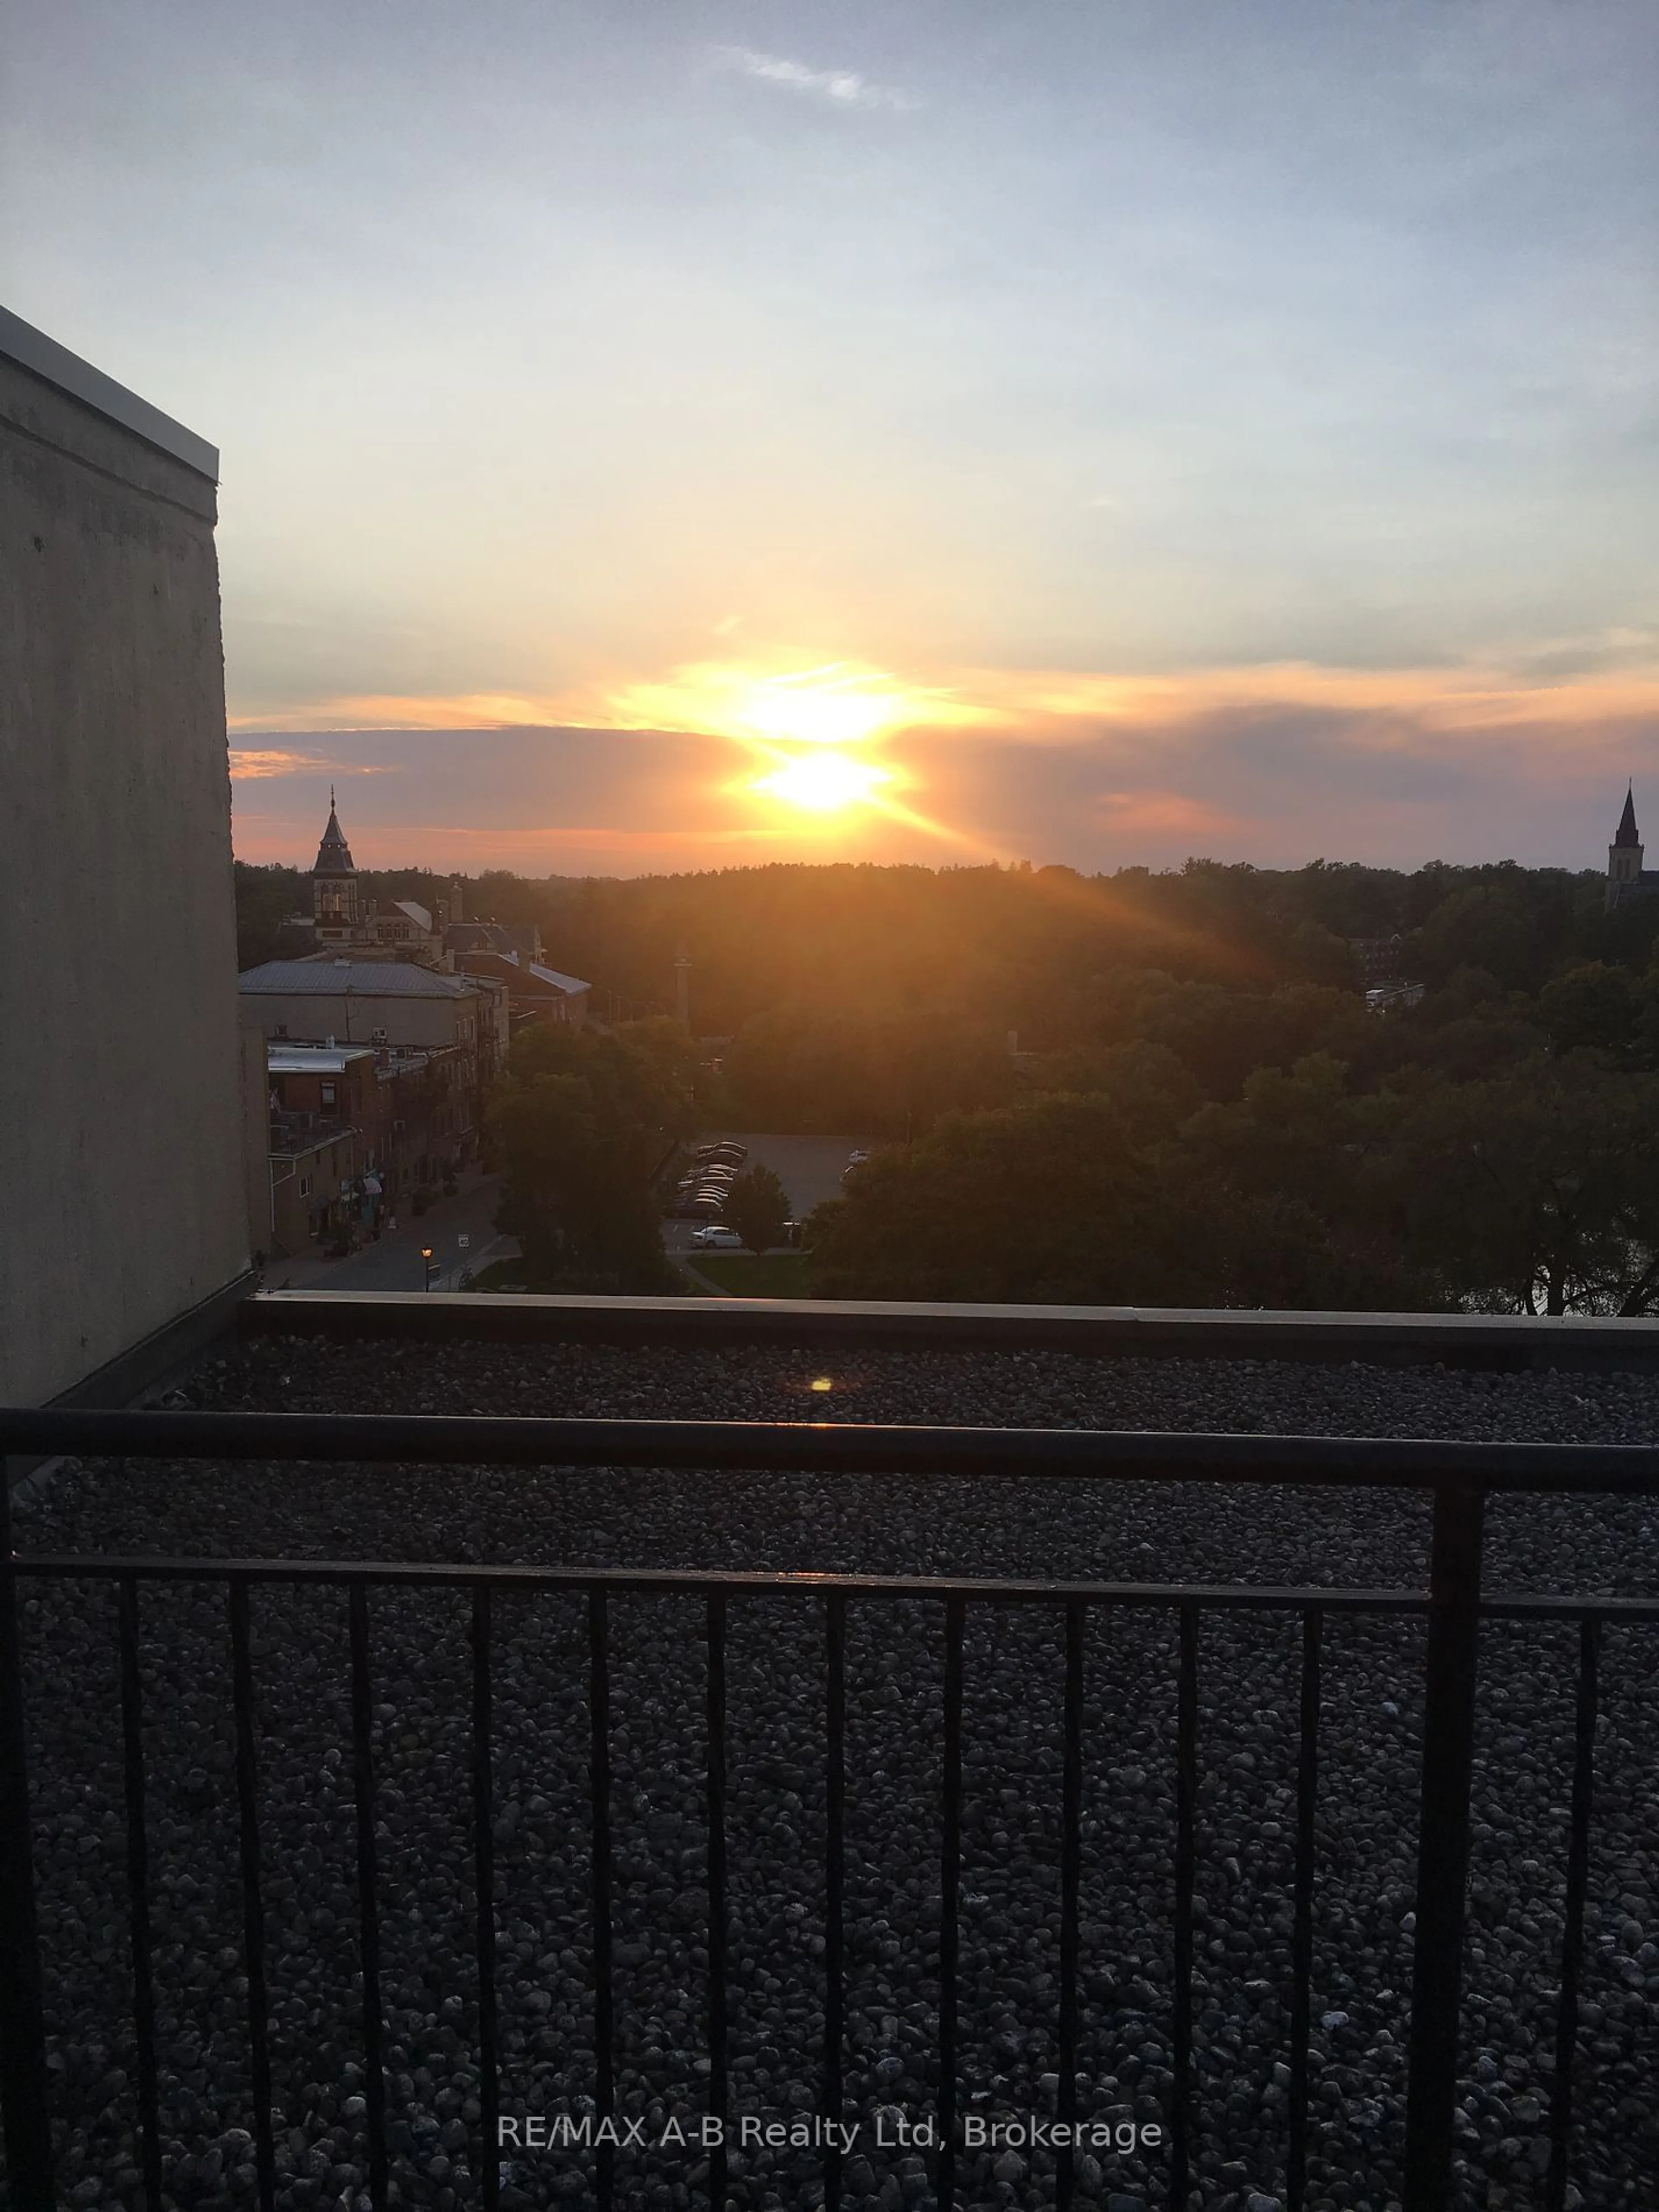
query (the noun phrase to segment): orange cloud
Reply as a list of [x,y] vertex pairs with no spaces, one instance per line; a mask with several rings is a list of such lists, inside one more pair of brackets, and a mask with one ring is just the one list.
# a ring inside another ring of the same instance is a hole
[[1170,791],[1110,792],[1101,795],[1097,805],[1102,824],[1119,837],[1131,835],[1236,837],[1252,825],[1247,817],[1233,814]]
[[1593,721],[1659,713],[1659,666],[1556,681],[1536,680],[1495,670],[1470,668],[1388,670],[1331,669],[1304,663],[1267,664],[1159,676],[973,670],[957,678],[957,686],[991,718],[1023,726],[1031,736],[1062,740],[1091,735],[1102,722],[1158,728],[1223,712],[1262,707],[1321,708],[1380,717],[1396,712],[1411,719],[1401,726],[1402,741],[1425,727],[1462,732],[1571,720]]
[[1054,744],[1088,738],[1105,722],[1155,730],[1224,711],[1267,707],[1320,708],[1382,719],[1397,713],[1402,748],[1426,729],[1468,733],[1659,715],[1659,654],[1648,663],[1557,678],[1498,665],[1372,670],[1280,662],[1164,674],[971,667],[896,672],[855,662],[821,661],[772,649],[745,661],[687,663],[653,678],[616,676],[550,694],[349,695],[271,714],[233,716],[230,729],[276,735],[343,731],[486,729],[544,726],[686,731],[738,738],[846,744],[916,728],[995,732]]
[[496,694],[455,696],[345,695],[301,708],[256,714],[242,713],[227,719],[229,730],[276,734],[414,729],[458,730],[569,724],[573,719],[565,710],[567,702],[560,698]]
[[232,747],[229,752],[230,775],[235,781],[252,781],[295,775],[325,773],[337,777],[370,775],[393,772],[389,764],[366,765],[339,763],[318,755],[281,749],[252,750]]

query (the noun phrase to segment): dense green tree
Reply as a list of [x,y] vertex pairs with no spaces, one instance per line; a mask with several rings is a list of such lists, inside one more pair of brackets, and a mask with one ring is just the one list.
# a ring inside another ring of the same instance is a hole
[[1411,1098],[1389,1139],[1367,1158],[1365,1176],[1373,1203],[1389,1217],[1401,1248],[1439,1283],[1448,1302],[1482,1310],[1641,1315],[1659,1309],[1659,1078],[1610,1070],[1592,1053],[1540,1055],[1486,1081],[1430,1084]]
[[816,1209],[807,1226],[814,1287],[819,1295],[947,1300],[1112,1303],[1159,1295],[1176,1285],[1158,1273],[1158,1255],[1180,1244],[1163,1235],[1158,1199],[1109,1099],[1055,1095],[1017,1108],[946,1117],[924,1140],[878,1152],[850,1179],[843,1196]]
[[1206,1104],[1155,1158],[1164,1187],[1181,1192],[1185,1210],[1201,1222],[1201,1252],[1191,1271],[1193,1297],[1205,1304],[1381,1310],[1434,1304],[1439,1289],[1390,1232],[1365,1180],[1369,1163],[1407,1108],[1390,1094],[1354,1092],[1347,1066],[1324,1053],[1305,1057],[1289,1069],[1262,1068],[1251,1074],[1237,1102]]
[[1624,1063],[1637,1056],[1644,1042],[1644,1018],[1651,1009],[1652,997],[1645,977],[1637,977],[1623,968],[1593,961],[1569,968],[1546,984],[1537,997],[1537,1019],[1555,1048],[1563,1053],[1581,1049],[1594,1049],[1613,1062]]
[[944,1111],[993,1104],[1012,1095],[1013,1073],[1004,1036],[985,1023],[939,1011],[828,1010],[794,1005],[757,1017],[734,1039],[724,1059],[732,1116],[744,1127],[777,1130],[868,1133],[906,1139],[927,1130]]
[[489,1117],[491,1139],[503,1162],[504,1184],[495,1225],[520,1239],[529,1267],[541,1288],[642,1294],[679,1286],[662,1250],[653,1176],[666,1152],[690,1132],[694,1117],[689,1048],[671,1023],[634,1024],[611,1032],[537,1026],[518,1036]]
[[1095,1047],[1037,1059],[1026,1069],[1026,1079],[1034,1091],[1102,1096],[1109,1099],[1120,1117],[1127,1141],[1138,1148],[1171,1135],[1202,1103],[1202,1092],[1189,1067],[1166,1044],[1139,1041],[1121,1044]]
[[310,944],[284,927],[295,912],[309,916],[312,909],[311,879],[297,869],[277,865],[262,866],[236,861],[234,867],[239,972],[311,949]]
[[742,1238],[745,1248],[759,1255],[782,1243],[784,1227],[789,1218],[789,1200],[777,1175],[765,1165],[757,1165],[734,1178],[726,1197],[722,1218]]

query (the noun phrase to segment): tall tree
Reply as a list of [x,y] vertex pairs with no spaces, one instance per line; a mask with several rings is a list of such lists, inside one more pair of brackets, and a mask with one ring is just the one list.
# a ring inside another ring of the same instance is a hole
[[877,1153],[849,1180],[845,1195],[816,1209],[806,1229],[815,1288],[820,1295],[949,1300],[1110,1303],[1159,1297],[1173,1284],[1184,1238],[1127,1139],[1124,1121],[1108,1098],[1056,1095],[1020,1107],[945,1119],[926,1139]]
[[733,1179],[724,1204],[724,1219],[742,1238],[745,1248],[758,1255],[781,1243],[789,1215],[789,1201],[781,1180],[771,1169],[758,1164]]
[[530,1268],[547,1288],[643,1294],[679,1286],[663,1253],[653,1176],[666,1150],[690,1132],[694,1116],[690,1048],[670,1023],[627,1026],[611,1033],[538,1027],[517,1037],[489,1116],[491,1136],[504,1162],[504,1187],[495,1225],[520,1237]]
[[1541,1054],[1485,1082],[1433,1083],[1417,1090],[1390,1141],[1366,1165],[1370,1192],[1389,1210],[1404,1245],[1419,1264],[1433,1272],[1452,1302],[1480,1310],[1642,1315],[1659,1310],[1659,1077],[1621,1073],[1583,1051],[1559,1058]]

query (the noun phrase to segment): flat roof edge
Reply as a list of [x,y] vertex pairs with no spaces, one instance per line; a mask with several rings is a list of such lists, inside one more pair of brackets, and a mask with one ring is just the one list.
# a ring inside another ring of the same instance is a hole
[[0,306],[0,353],[35,375],[216,483],[219,479],[219,451],[214,446],[11,312]]
[[1046,1349],[1109,1357],[1270,1359],[1321,1364],[1534,1368],[1652,1367],[1659,1363],[1659,1322],[1634,1319],[954,1304],[900,1302],[308,1291],[264,1291],[237,1310],[243,1332],[295,1336],[392,1336],[552,1342],[561,1340],[763,1342],[923,1349]]

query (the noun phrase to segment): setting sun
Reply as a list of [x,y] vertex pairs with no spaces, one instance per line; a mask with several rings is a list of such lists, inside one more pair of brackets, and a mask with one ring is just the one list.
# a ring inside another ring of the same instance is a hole
[[854,758],[844,752],[824,750],[788,760],[769,774],[755,781],[750,788],[807,811],[830,813],[857,802],[869,800],[882,787],[893,781],[889,772],[866,761]]
[[736,721],[760,737],[817,744],[840,745],[858,743],[907,718],[912,705],[902,691],[875,688],[890,681],[881,674],[832,663],[823,667],[754,681],[733,703]]

